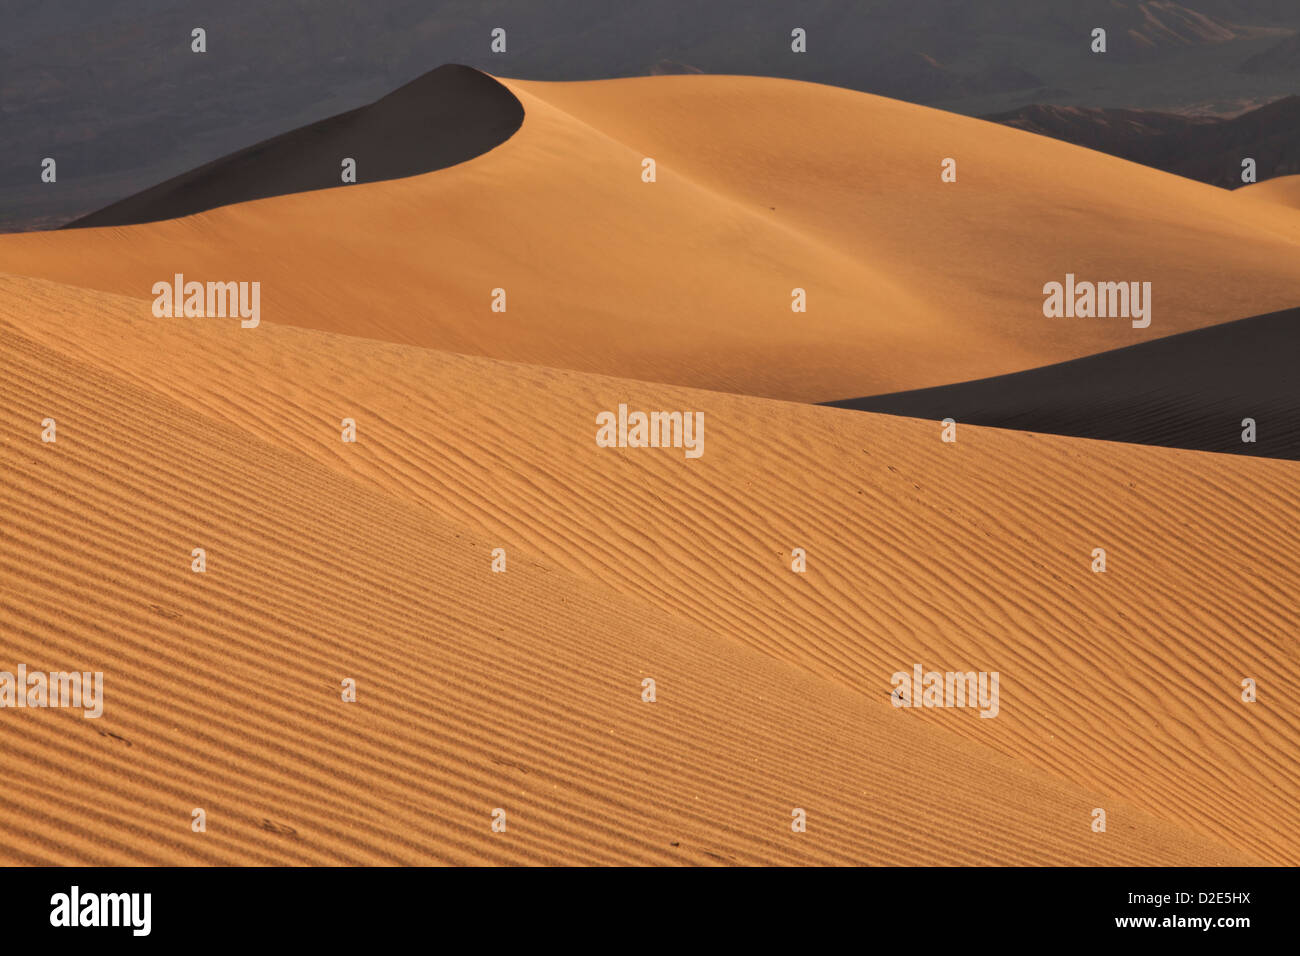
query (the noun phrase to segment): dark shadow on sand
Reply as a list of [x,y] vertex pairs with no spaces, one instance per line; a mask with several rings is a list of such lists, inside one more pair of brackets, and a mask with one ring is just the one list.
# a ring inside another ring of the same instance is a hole
[[[831,406],[934,420],[949,418],[964,423],[1059,435],[1300,461],[1300,307],[1217,325],[1024,372],[939,387],[823,403]],[[1242,442],[1242,419],[1254,418],[1257,428],[1256,443]]]
[[467,161],[501,144],[522,126],[525,111],[516,97],[492,77],[465,66],[445,64],[371,104],[285,133],[215,160],[67,224],[64,228],[127,225],[176,218],[226,205],[273,196],[342,186],[342,159],[356,159],[358,184],[418,175]]

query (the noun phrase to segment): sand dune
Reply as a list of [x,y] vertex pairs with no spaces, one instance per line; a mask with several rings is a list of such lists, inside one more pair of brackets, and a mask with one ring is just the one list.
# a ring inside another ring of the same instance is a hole
[[[266,324],[252,333],[222,320],[155,320],[140,301],[9,276],[0,280],[6,397],[3,574],[7,654],[35,666],[93,666],[107,671],[109,709],[98,723],[57,711],[10,713],[0,725],[15,770],[0,802],[4,854],[25,862],[896,862],[1291,863],[1300,860],[1295,711],[1285,689],[1296,684],[1297,477],[1292,464],[962,427],[957,444],[940,443],[937,424],[517,365]],[[708,453],[693,462],[671,449],[613,450],[594,447],[594,413],[619,403],[706,411]],[[1000,716],[891,708],[889,674],[918,662],[938,669],[998,669],[1004,685]],[[213,814],[206,839],[187,830],[192,806]],[[338,680],[357,675],[363,701],[339,703]],[[488,813],[500,805],[511,814],[508,834],[490,834]],[[208,574],[188,571],[190,547],[209,546]],[[57,445],[37,440],[42,416],[59,418]],[[810,809],[809,834],[789,833],[794,806]],[[489,573],[490,548],[508,548],[508,574]],[[358,444],[339,442],[340,417],[358,420]],[[1241,677],[1259,680],[1259,703],[1238,700]],[[808,574],[789,571],[792,546],[808,548]],[[1092,547],[1109,549],[1108,573],[1089,572]],[[1088,830],[1095,806],[1111,814],[1106,835]],[[659,702],[638,700],[644,676],[658,679]]]
[[[850,91],[761,78],[659,77],[589,83],[543,84],[507,81],[512,89],[533,93],[699,183],[852,255],[924,301],[926,316],[859,308],[858,327],[873,321],[879,347],[867,367],[874,374],[885,365],[889,375],[946,384],[952,369],[1023,363],[1029,355],[1060,361],[1251,314],[1231,305],[1233,297],[1276,302],[1259,313],[1297,305],[1296,247],[1300,218],[1282,210],[1242,212],[1233,194],[1089,151],[971,119]],[[1042,319],[1042,285],[1071,271],[1080,276],[1151,278],[1163,318],[1144,331],[1114,321],[1058,322]],[[1238,258],[1221,244],[1226,235],[1254,233],[1267,266]],[[958,159],[958,183],[939,182],[940,158]],[[1241,278],[1244,288],[1228,295],[1223,277]],[[925,343],[904,336],[903,328],[924,335]]]
[[1243,187],[1236,193],[1244,198],[1259,200],[1275,203],[1300,210],[1300,175],[1278,177]]
[[[474,160],[411,179],[271,198],[139,227],[0,236],[0,269],[140,298],[178,271],[196,280],[260,280],[266,320],[514,361],[792,400],[819,401],[917,388],[1020,371],[1240,317],[1295,306],[1300,280],[1300,219],[1291,208],[1238,202],[1229,193],[1020,131],[841,89],[753,77],[662,76],[586,83],[504,82],[526,109],[521,129],[498,147]],[[1153,282],[1153,322],[1142,331],[1121,320],[1053,320],[1042,317],[1043,285],[1070,272],[1097,280]],[[940,159],[958,159],[958,183],[940,182]],[[643,158],[657,159],[657,182],[641,182]],[[790,311],[794,288],[807,290],[808,312]],[[507,312],[492,312],[493,289],[507,290]]]
[[[951,417],[958,422],[1062,435],[1300,461],[1300,388],[1297,384],[1296,359],[1300,354],[1300,308],[1192,331],[1074,361],[1000,377],[921,390],[832,402],[833,406],[939,421]],[[1242,442],[1243,420],[1250,417],[1256,422],[1255,442]]]
[[127,225],[176,218],[248,200],[342,186],[343,158],[355,160],[357,182],[375,182],[413,176],[467,161],[499,145],[518,129],[523,119],[522,107],[510,93],[486,75],[466,67],[446,64],[367,106],[340,114],[232,153],[70,223],[67,228]]
[[[105,716],[93,721],[60,709],[2,712],[8,786],[0,790],[2,863],[888,863],[1295,864],[1300,862],[1300,759],[1296,759],[1300,480],[1294,463],[985,428],[961,421],[957,443],[942,443],[938,422],[788,402],[900,391],[1028,370],[1050,413],[1098,415],[1099,367],[1129,389],[1115,421],[1138,401],[1180,404],[1133,426],[1144,436],[1186,434],[1196,402],[1262,402],[1261,443],[1295,410],[1281,363],[1300,283],[1300,215],[1286,205],[1232,194],[1016,130],[828,87],[756,78],[681,76],[571,84],[502,81],[456,71],[442,74],[476,90],[479,130],[501,130],[503,94],[524,106],[523,126],[494,148],[426,175],[245,201],[162,222],[0,237],[0,505],[1,666],[105,671]],[[267,161],[303,190],[290,161],[328,132],[322,155],[416,117],[423,101],[400,91],[354,121],[297,132],[119,207],[126,219],[241,199]],[[1041,286],[1064,275],[1154,283],[1154,322],[1043,318]],[[249,331],[230,318],[155,319],[151,287],[177,273],[198,281],[260,281],[262,325]],[[1000,713],[893,708],[890,675],[913,668],[1000,672]],[[706,450],[597,448],[595,415],[618,407],[704,412]],[[433,145],[467,158],[467,146],[411,129],[406,161]],[[939,182],[942,157],[958,158],[958,183]],[[208,810],[209,833],[190,832],[192,808]],[[790,312],[791,288],[807,289],[809,312]],[[791,833],[792,808],[809,811],[809,832]],[[207,573],[189,570],[193,547],[208,548]],[[39,441],[44,417],[58,419],[58,442]],[[794,547],[808,549],[807,574],[790,570]],[[342,418],[356,419],[358,443],[340,441]],[[358,680],[358,702],[339,699],[344,677]],[[1240,700],[1242,678],[1258,681],[1259,701]],[[1094,807],[1109,813],[1107,833],[1090,830]],[[640,181],[644,157],[657,159],[657,182]],[[490,571],[496,547],[508,551],[508,573]],[[495,807],[508,811],[507,833],[490,831]],[[1090,570],[1096,547],[1108,551],[1106,574]],[[640,700],[645,677],[657,681],[657,702]]]

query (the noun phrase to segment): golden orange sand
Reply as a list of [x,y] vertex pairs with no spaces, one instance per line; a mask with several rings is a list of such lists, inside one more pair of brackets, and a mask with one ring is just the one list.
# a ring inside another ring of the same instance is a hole
[[[0,711],[7,784],[0,791],[0,863],[986,863],[1203,864],[1299,862],[1296,664],[1300,476],[1294,464],[962,427],[956,444],[941,443],[938,424],[516,364],[277,325],[242,331],[231,319],[153,319],[147,301],[5,275],[0,280],[2,535],[3,665],[105,671],[106,715],[93,721],[63,710]],[[619,404],[706,412],[705,453],[595,447],[595,413]],[[1001,714],[892,708],[890,674],[918,663],[937,670],[999,670]],[[790,571],[790,548],[808,549],[808,573]],[[1258,680],[1260,701],[1241,703],[1241,678]],[[190,572],[191,548],[207,548],[207,574]],[[358,443],[340,442],[340,418],[357,420]],[[39,441],[43,417],[58,419],[58,442]],[[1107,574],[1088,569],[1096,546],[1109,551]],[[808,810],[808,833],[790,832],[794,807]],[[208,811],[208,833],[190,832],[194,807]],[[339,700],[344,677],[358,680],[358,702]],[[495,547],[507,549],[508,573],[490,573]],[[492,809],[508,811],[507,833],[490,832]],[[1090,831],[1093,808],[1107,809],[1107,833]],[[640,700],[645,677],[657,680],[657,702]]]
[[1300,174],[1278,177],[1239,188],[1234,194],[1246,198],[1265,201],[1300,210]]
[[[581,83],[504,81],[525,105],[524,126],[500,147],[461,165],[420,177],[267,199],[139,227],[0,236],[0,269],[140,298],[178,271],[197,281],[260,280],[269,321],[507,360],[791,400],[823,402],[1019,371],[1201,326],[1294,306],[1300,283],[1300,214],[1283,206],[1240,203],[1231,193],[1021,131],[844,89],[755,77],[670,76]],[[1142,331],[1122,319],[1046,319],[1042,287],[1068,273],[1088,281],[1150,281],[1154,321]],[[940,163],[957,160],[957,183],[940,182]],[[794,288],[806,290],[808,312],[790,311]],[[641,181],[646,156],[657,161],[657,182]],[[507,290],[507,312],[490,311],[497,288]]]

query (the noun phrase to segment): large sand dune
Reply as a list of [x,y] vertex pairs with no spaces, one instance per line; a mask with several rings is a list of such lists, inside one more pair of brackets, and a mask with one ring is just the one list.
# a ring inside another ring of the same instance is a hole
[[[948,418],[964,423],[1088,438],[1265,457],[1300,460],[1300,308],[1195,330],[1068,362],[994,378],[887,395],[841,400],[829,405],[939,421]],[[1255,421],[1254,442],[1243,442],[1246,418]]]
[[[524,125],[499,147],[468,162],[410,179],[270,198],[142,227],[0,236],[0,269],[140,298],[178,271],[198,280],[259,280],[267,320],[542,365],[794,400],[823,401],[937,385],[1024,370],[1247,315],[1294,307],[1300,283],[1300,215],[1278,204],[1242,203],[1220,190],[1017,130],[837,88],[751,77],[670,76],[570,84],[503,81],[525,107]],[[1081,279],[1153,282],[1153,322],[1142,330],[1121,319],[1048,319],[1042,315],[1043,285],[1071,272]],[[957,159],[958,182],[940,182],[940,160]],[[296,138],[305,162],[323,162],[309,139]],[[808,312],[791,312],[792,289],[806,289]],[[641,181],[644,157],[657,159],[657,182]],[[490,311],[496,288],[507,290],[507,313]]]
[[[0,861],[32,863],[879,863],[1300,864],[1300,716],[1290,690],[1300,682],[1300,478],[1295,463],[977,427],[962,419],[955,444],[941,441],[938,421],[794,403],[914,389],[1024,371],[1148,341],[1124,383],[1183,345],[1233,334],[1232,318],[1295,307],[1300,281],[1300,214],[1030,134],[848,91],[786,81],[692,75],[563,85],[458,77],[524,106],[523,126],[493,149],[429,174],[229,204],[255,152],[126,205],[146,219],[173,200],[217,208],[162,222],[0,237],[0,506],[0,667],[104,670],[105,716],[93,721],[63,709],[1,711]],[[1041,287],[1070,271],[1082,279],[1153,282],[1154,322],[1044,318]],[[195,281],[260,281],[262,325],[244,330],[235,318],[155,318],[151,287],[178,272]],[[892,707],[891,674],[913,668],[1000,673],[1000,713]],[[598,448],[596,414],[619,407],[704,412],[706,450]],[[280,170],[342,148],[299,130],[273,142]],[[1293,414],[1282,355],[1274,355],[1270,416]],[[1252,347],[1241,342],[1240,389],[1218,382],[1224,400],[1251,395]],[[1198,389],[1168,368],[1159,397]],[[943,157],[958,159],[958,183],[939,181]],[[808,313],[790,312],[791,288],[807,289]],[[190,571],[192,548],[207,548],[207,573]],[[809,811],[808,833],[790,832],[795,807]],[[508,572],[491,572],[491,549],[507,549]],[[356,419],[358,443],[340,441],[341,419]],[[58,420],[58,442],[40,441],[43,418]],[[807,549],[807,573],[791,571],[792,548]],[[640,181],[645,156],[657,159],[657,182]],[[209,832],[191,832],[190,811],[202,807]],[[1258,702],[1241,701],[1243,678],[1258,682]],[[339,699],[347,677],[358,680],[358,702]],[[1094,548],[1107,549],[1107,572],[1091,571]],[[1095,807],[1108,811],[1107,832],[1091,831]],[[657,702],[641,701],[643,678],[657,681]],[[493,289],[507,290],[507,312],[491,311]],[[506,833],[489,827],[496,807],[509,813]]]
[[[96,722],[63,711],[9,711],[0,722],[10,779],[0,801],[6,859],[29,862],[354,862],[1297,863],[1296,710],[1297,477],[1292,464],[963,427],[957,444],[941,443],[937,424],[529,367],[266,324],[251,332],[223,319],[154,320],[144,302],[9,276],[0,280],[6,530],[0,550],[6,657],[33,666],[104,669],[107,714]],[[594,413],[619,403],[706,411],[708,452],[695,462],[672,449],[610,450],[594,446]],[[889,674],[918,662],[937,669],[990,669],[1003,675],[1000,716],[891,708]],[[362,700],[342,704],[338,681],[356,676]],[[789,832],[792,807],[810,810],[809,833]],[[209,810],[209,834],[189,832],[192,807]],[[1088,571],[1092,547],[1110,550],[1107,574]],[[207,574],[188,570],[192,547],[209,548]],[[342,416],[358,420],[358,444],[338,441]],[[39,442],[39,421],[58,418],[58,443]],[[491,548],[508,549],[508,573],[489,572]],[[808,573],[789,571],[793,546],[808,548]],[[1260,702],[1239,701],[1244,676],[1259,680]],[[507,834],[489,832],[492,807],[509,811]],[[658,702],[639,701],[642,677],[658,680]],[[1091,833],[1090,812],[1108,809],[1108,833]]]

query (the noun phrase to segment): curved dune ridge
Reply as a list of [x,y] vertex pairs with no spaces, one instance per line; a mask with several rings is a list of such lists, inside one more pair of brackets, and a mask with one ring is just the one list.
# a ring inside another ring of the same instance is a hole
[[1234,193],[1246,198],[1275,203],[1300,210],[1300,174],[1279,177],[1242,187]]
[[[140,298],[178,271],[193,279],[261,281],[263,313],[270,321],[526,363],[798,401],[825,401],[918,388],[1021,371],[1228,320],[1294,307],[1300,283],[1300,214],[1279,204],[1240,203],[1230,193],[1021,131],[844,89],[756,77],[660,76],[580,83],[501,82],[525,108],[523,124],[507,141],[473,160],[413,178],[269,198],[144,226],[0,236],[0,262],[7,271]],[[1136,330],[1124,319],[1045,319],[1042,286],[1069,273],[1090,281],[1151,281],[1154,290],[1152,326]],[[940,182],[940,161],[957,159],[958,182]],[[806,291],[807,313],[790,311],[795,288]],[[657,160],[655,183],[641,181],[646,157]],[[492,312],[495,289],[506,290],[507,312]],[[320,168],[333,176],[339,157],[327,149]]]
[[[96,722],[64,711],[8,711],[0,722],[11,782],[0,795],[0,855],[17,862],[1292,863],[1299,860],[1296,684],[1298,479],[1292,464],[964,427],[956,444],[939,442],[938,424],[512,364],[269,324],[249,333],[223,319],[155,320],[144,301],[7,276],[0,283],[5,531],[0,556],[6,657],[36,667],[104,670],[106,714]],[[593,415],[617,406],[705,411],[707,454],[691,461],[675,449],[598,449]],[[1001,713],[892,708],[890,674],[912,667],[1000,671]],[[339,680],[357,677],[360,701],[341,703]],[[191,808],[208,809],[209,833],[190,833]],[[339,442],[341,417],[357,419],[358,444]],[[38,440],[43,416],[59,420],[57,444]],[[790,833],[791,808],[809,810],[808,833]],[[1088,570],[1096,545],[1111,555],[1106,575]],[[508,549],[508,573],[489,572],[493,547]],[[207,574],[189,571],[194,546],[208,548]],[[790,572],[793,546],[808,549],[808,573]],[[1240,702],[1244,676],[1259,681],[1259,702]],[[1092,808],[1108,810],[1107,833],[1090,832]],[[508,832],[490,833],[494,807],[508,810]],[[657,680],[657,702],[640,701],[643,678]]]
[[524,118],[520,102],[494,79],[468,67],[447,64],[424,75],[370,105],[331,117],[232,153],[74,221],[63,228],[129,225],[176,218],[239,202],[341,186],[343,158],[355,159],[360,181],[373,182],[409,177],[464,162],[496,147],[518,129]]
[[[1187,332],[1060,364],[989,379],[887,395],[841,400],[827,405],[939,421],[952,417],[957,422],[1053,434],[1300,461],[1300,388],[1296,369],[1300,350],[1300,308]],[[1255,422],[1255,441],[1244,442],[1242,436],[1246,418]]]
[[[291,133],[119,204],[119,222],[212,202],[214,208],[166,221],[0,237],[0,507],[0,669],[103,670],[105,716],[39,709],[0,710],[8,785],[0,790],[0,863],[1298,864],[1300,860],[1300,714],[1288,689],[1300,682],[1300,475],[1292,462],[1087,439],[1089,426],[1148,443],[1191,443],[1212,416],[1239,442],[1242,401],[1261,407],[1259,455],[1287,450],[1296,410],[1287,372],[1300,276],[1300,213],[997,125],[835,88],[749,77],[674,76],[564,84],[495,79],[447,67],[361,111]],[[405,128],[411,162],[431,146],[462,158],[433,172],[375,183],[373,158],[359,163],[360,184],[239,201],[272,170],[319,158],[321,175],[429,109],[487,141]],[[1044,318],[1042,286],[1070,272],[1082,279],[1153,282],[1154,321]],[[619,407],[704,412],[704,451],[598,448],[596,414]],[[155,318],[151,288],[178,273],[195,282],[260,281],[261,326],[244,330],[236,318]],[[892,673],[925,670],[999,672],[1000,712],[892,707]],[[942,442],[935,408],[907,406],[930,420],[803,404],[857,394],[909,402],[962,400],[956,443]],[[1068,438],[971,424],[996,412],[997,424],[1078,432]],[[477,90],[431,104],[419,85],[441,75],[442,90]],[[957,158],[958,183],[940,182],[939,160]],[[808,833],[791,833],[792,808],[808,810]],[[356,419],[358,443],[340,442],[341,419]],[[503,96],[525,111],[511,136]],[[207,573],[190,571],[192,548],[207,549]],[[208,811],[208,833],[190,831],[193,808]],[[492,549],[507,550],[508,573],[492,573]],[[790,311],[793,287],[807,291],[808,312]],[[58,420],[58,442],[40,441],[45,417]],[[792,572],[792,548],[807,549],[807,573]],[[1258,682],[1258,702],[1241,701],[1242,679]],[[493,808],[507,810],[508,831],[492,833]]]

